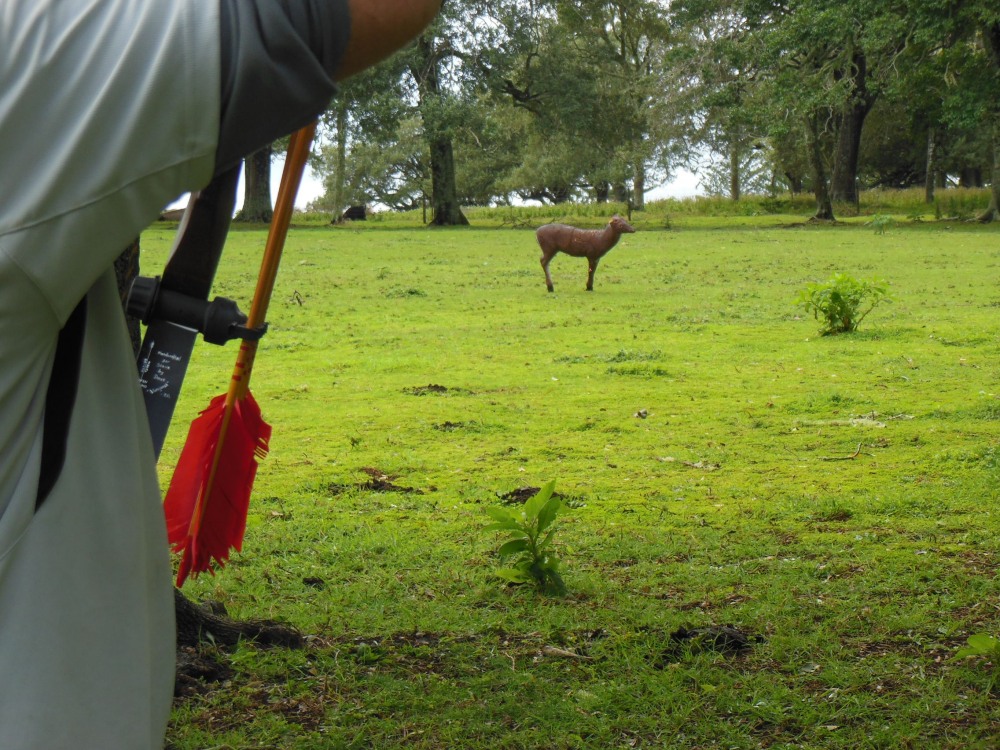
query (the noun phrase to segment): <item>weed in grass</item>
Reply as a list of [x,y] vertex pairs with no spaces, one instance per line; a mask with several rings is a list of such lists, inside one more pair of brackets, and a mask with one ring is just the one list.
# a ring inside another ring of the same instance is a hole
[[412,288],[395,287],[385,291],[385,297],[389,299],[409,298],[418,297],[426,297],[428,296],[426,292],[420,289]]
[[891,215],[883,214],[876,214],[868,223],[873,229],[876,234],[880,235],[884,235],[887,229],[892,227],[895,223],[895,219]]
[[559,571],[560,561],[551,548],[556,530],[555,522],[561,509],[561,499],[554,495],[555,480],[543,487],[517,510],[513,511],[489,506],[486,512],[495,520],[483,531],[505,531],[510,538],[497,550],[501,561],[508,566],[497,571],[497,575],[509,582],[517,584],[534,583],[541,592],[552,594],[565,594],[566,586]]
[[976,634],[969,637],[965,646],[957,651],[954,657],[956,659],[963,659],[971,657],[981,657],[989,661],[992,667],[992,673],[989,685],[990,690],[1000,675],[1000,639],[988,634]]
[[798,304],[803,307],[817,319],[823,321],[822,335],[852,332],[856,330],[864,318],[877,306],[883,302],[891,301],[887,285],[882,281],[876,279],[860,281],[847,274],[836,273],[827,282],[810,284],[799,293]]

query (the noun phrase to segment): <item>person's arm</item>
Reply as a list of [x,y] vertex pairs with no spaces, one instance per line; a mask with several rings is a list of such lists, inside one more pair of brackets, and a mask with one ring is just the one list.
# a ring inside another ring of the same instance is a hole
[[440,10],[442,0],[348,0],[351,33],[346,50],[334,75],[335,80],[342,80],[382,60],[414,38],[425,28]]

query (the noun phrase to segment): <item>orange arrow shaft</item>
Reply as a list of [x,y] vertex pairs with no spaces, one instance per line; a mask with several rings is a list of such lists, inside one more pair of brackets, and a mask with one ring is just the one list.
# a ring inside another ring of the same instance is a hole
[[[272,294],[282,253],[290,225],[296,196],[304,172],[316,126],[315,122],[291,134],[283,171],[257,283],[246,326],[252,329],[263,325]],[[193,537],[197,537],[206,505],[210,500],[217,473],[219,461],[237,401],[245,396],[249,388],[249,381],[257,349],[257,341],[242,341],[227,394],[218,437],[207,481],[195,506],[196,510],[192,517],[189,533]]]

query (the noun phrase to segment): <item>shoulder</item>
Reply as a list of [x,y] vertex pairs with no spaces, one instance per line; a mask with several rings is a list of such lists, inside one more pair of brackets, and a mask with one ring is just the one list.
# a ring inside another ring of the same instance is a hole
[[0,231],[6,252],[50,295],[80,296],[111,263],[122,247],[151,221],[165,204],[182,192],[202,187],[211,176],[218,135],[219,87],[219,32],[217,3],[192,0],[2,0],[0,29],[0,142],[18,146],[0,149],[0,175],[19,175],[18,189],[6,193],[0,208]]

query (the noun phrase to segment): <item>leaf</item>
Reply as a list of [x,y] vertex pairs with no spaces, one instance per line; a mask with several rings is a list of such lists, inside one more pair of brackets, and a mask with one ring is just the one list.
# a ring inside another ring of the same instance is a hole
[[506,521],[516,522],[516,517],[510,512],[504,509],[491,506],[487,506],[484,511],[496,521],[501,522],[508,522]]
[[970,646],[983,650],[985,652],[1000,650],[1000,640],[990,635],[984,634],[974,634],[967,639]]
[[528,571],[517,568],[503,568],[496,571],[496,575],[510,582],[520,584],[531,583],[534,579]]
[[536,548],[539,553],[543,552],[549,545],[551,543],[555,533],[557,529],[552,528],[537,545]]
[[516,521],[510,520],[512,521],[490,524],[482,529],[483,532],[496,531],[509,531],[525,538],[528,536],[519,523]]
[[502,545],[498,551],[499,557],[504,558],[527,551],[529,548],[529,541],[525,538],[516,538],[508,541]]
[[536,495],[527,501],[523,507],[522,513],[525,518],[529,520],[533,520],[537,518],[540,512],[552,495],[555,487],[555,480],[552,480],[543,486]]
[[541,509],[538,515],[536,534],[540,534],[548,528],[556,518],[561,506],[561,500],[557,497],[551,497]]
[[972,656],[981,656],[1000,655],[1000,640],[992,636],[985,634],[976,634],[967,639],[968,646],[961,649],[955,654],[955,658],[964,658]]

